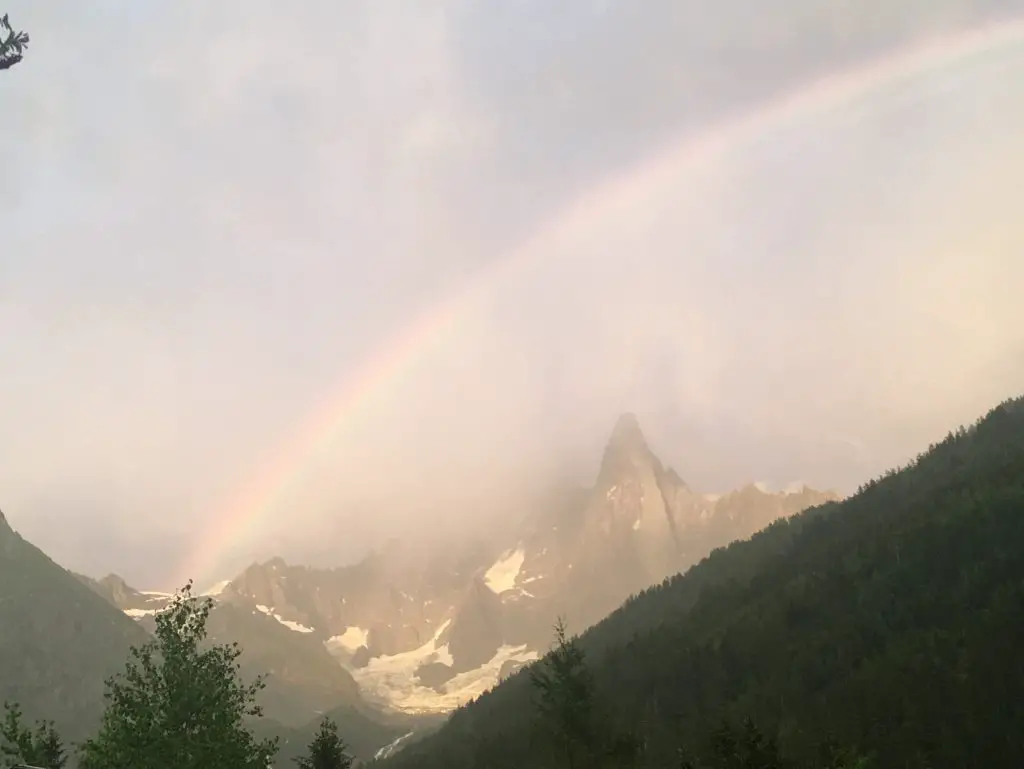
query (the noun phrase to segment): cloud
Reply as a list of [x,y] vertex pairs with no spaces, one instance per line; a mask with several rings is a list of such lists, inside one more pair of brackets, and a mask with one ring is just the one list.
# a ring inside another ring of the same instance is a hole
[[[1014,190],[1024,165],[1017,143],[1024,107],[1007,74],[1024,68],[1019,47],[972,58],[827,114],[814,115],[683,169],[665,165],[671,146],[717,132],[735,116],[821,76],[1005,10],[999,3],[915,3],[888,12],[795,0],[768,19],[747,3],[520,3],[497,10],[455,0],[414,6],[393,2],[218,3],[76,4],[8,1],[11,18],[34,35],[29,58],[0,79],[0,398],[0,486],[5,512],[26,534],[94,571],[119,570],[135,581],[167,580],[212,524],[275,472],[286,479],[255,507],[256,523],[230,558],[267,555],[284,531],[301,557],[301,530],[340,532],[337,559],[354,558],[382,537],[418,524],[512,515],[548,473],[570,467],[585,481],[618,410],[637,410],[659,451],[696,485],[714,489],[754,478],[850,487],[1024,385],[1024,322],[1012,288],[1024,278]],[[403,349],[411,351],[392,376],[369,380],[372,397],[355,410],[338,405],[339,391]],[[416,319],[449,311],[467,283],[478,287],[449,328],[425,345],[408,343]],[[65,532],[110,532],[81,555],[51,532],[59,515]],[[323,447],[308,457],[287,453],[301,431],[321,432]],[[168,544],[163,558],[130,559],[148,535]],[[332,405],[344,415],[337,425],[321,424],[315,414]]]

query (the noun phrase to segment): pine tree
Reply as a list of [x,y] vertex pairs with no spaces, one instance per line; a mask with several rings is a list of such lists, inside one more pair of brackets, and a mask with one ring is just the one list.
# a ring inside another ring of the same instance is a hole
[[868,769],[874,764],[870,757],[861,754],[857,751],[842,745],[833,737],[829,735],[821,745],[821,765],[826,769]]
[[237,659],[241,652],[237,645],[205,645],[207,619],[213,601],[193,598],[190,583],[177,594],[169,609],[158,616],[155,640],[133,650],[123,673],[108,680],[105,696],[107,704],[98,735],[82,746],[81,766],[85,769],[240,769],[267,769],[277,752],[276,740],[256,741],[245,720],[262,715],[255,696],[265,687],[261,678],[246,686],[239,677]]
[[22,724],[22,711],[15,703],[4,703],[4,716],[0,726],[0,767],[6,767],[21,763],[25,763],[45,769],[62,769],[68,760],[61,739],[52,722],[44,721],[38,723],[34,731]]
[[677,750],[677,765],[678,769],[701,769],[701,766],[693,755],[688,751],[682,748]]
[[318,731],[308,748],[308,755],[296,758],[295,763],[302,769],[347,769],[353,764],[353,759],[347,752],[348,746],[338,735],[336,722],[325,716],[320,724]]
[[564,619],[559,618],[555,626],[555,646],[544,658],[529,669],[531,679],[537,695],[536,707],[541,727],[551,741],[557,754],[563,759],[567,769],[578,769],[593,751],[594,743],[592,682],[583,652],[576,637],[568,638]]
[[727,723],[723,723],[713,734],[713,748],[717,766],[721,769],[783,769],[784,763],[775,739],[767,737],[757,728],[751,719],[747,718],[743,723],[742,730],[738,733]]

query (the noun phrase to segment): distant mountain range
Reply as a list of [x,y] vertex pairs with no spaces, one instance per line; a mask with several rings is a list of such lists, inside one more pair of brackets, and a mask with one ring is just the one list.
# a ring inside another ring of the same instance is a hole
[[[326,705],[331,692],[360,695],[382,709],[408,713],[443,713],[477,696],[548,647],[552,624],[562,615],[573,628],[584,629],[619,606],[627,597],[691,565],[716,547],[753,533],[775,520],[836,497],[804,487],[792,492],[769,493],[752,484],[725,496],[698,495],[652,453],[634,416],[626,414],[615,423],[593,488],[571,490],[528,516],[510,540],[490,546],[477,542],[454,542],[424,557],[396,542],[352,566],[324,570],[289,564],[278,558],[256,565],[211,591],[222,610],[213,614],[219,632],[245,640],[251,663],[280,676],[273,655],[292,661],[288,679],[305,687],[320,686]],[[134,590],[113,574],[94,584],[98,592],[127,614],[142,621],[163,608],[170,595]]]
[[[453,541],[428,554],[395,541],[354,565],[330,569],[308,568],[274,557],[205,592],[216,601],[209,628],[213,640],[241,642],[243,675],[268,674],[263,704],[271,727],[300,742],[312,720],[328,711],[342,714],[342,731],[360,736],[352,741],[366,758],[488,690],[548,648],[552,626],[559,616],[580,631],[604,617],[630,596],[690,566],[718,547],[748,536],[775,520],[837,497],[803,487],[773,494],[754,484],[721,496],[698,494],[652,453],[634,416],[626,414],[616,422],[593,487],[560,491],[528,514],[504,542]],[[115,574],[98,580],[64,571],[2,523],[0,543],[8,543],[0,571],[0,659],[13,666],[0,680],[0,697],[21,700],[29,715],[52,717],[78,735],[99,716],[101,680],[125,660],[128,643],[138,643],[153,626],[153,617],[169,603],[170,593],[136,590]],[[14,663],[28,643],[43,662],[32,666]],[[73,679],[74,697],[59,696],[54,685],[63,675]]]

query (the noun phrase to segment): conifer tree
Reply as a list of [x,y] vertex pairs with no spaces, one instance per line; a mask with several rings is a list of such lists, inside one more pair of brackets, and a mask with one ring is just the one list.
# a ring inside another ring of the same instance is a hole
[[746,718],[739,733],[725,722],[714,734],[713,739],[716,766],[720,769],[781,769],[785,766],[775,739],[767,737],[757,728],[751,719]]
[[348,747],[344,741],[339,737],[336,723],[328,717],[324,717],[314,738],[308,748],[308,755],[296,758],[295,763],[302,769],[347,769],[353,764],[353,758],[347,753]]
[[265,687],[261,678],[246,686],[239,677],[237,659],[241,652],[237,645],[205,645],[207,619],[213,600],[193,598],[190,583],[177,594],[169,609],[158,616],[155,640],[133,650],[123,673],[108,680],[105,696],[107,705],[98,734],[82,746],[81,765],[85,769],[266,769],[277,752],[276,740],[256,741],[245,719],[262,715],[255,696]]
[[873,766],[873,762],[869,756],[862,755],[857,751],[841,744],[833,737],[829,735],[821,745],[821,765],[826,769],[869,769]]
[[564,763],[566,769],[579,769],[593,751],[594,742],[592,682],[583,652],[576,637],[569,638],[563,618],[559,618],[555,626],[555,645],[546,657],[531,667],[529,672],[536,694],[536,707],[541,729],[546,733],[556,753]]
[[22,723],[23,716],[19,707],[12,703],[3,703],[4,712],[0,728],[0,767],[7,767],[22,763],[33,765],[45,769],[62,769],[68,760],[61,739],[52,722],[46,721],[39,722],[34,731]]

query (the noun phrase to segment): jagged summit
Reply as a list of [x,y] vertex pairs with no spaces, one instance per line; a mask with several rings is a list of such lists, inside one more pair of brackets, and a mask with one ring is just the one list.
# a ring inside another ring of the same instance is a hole
[[633,412],[625,412],[619,416],[613,428],[610,440],[610,445],[637,448],[647,448],[646,442],[637,417]]
[[619,416],[613,428],[602,458],[599,477],[606,479],[616,478],[631,466],[657,462],[647,443],[635,414],[627,412]]
[[6,518],[2,511],[0,511],[0,541],[9,543],[20,539],[20,535],[15,531]]

